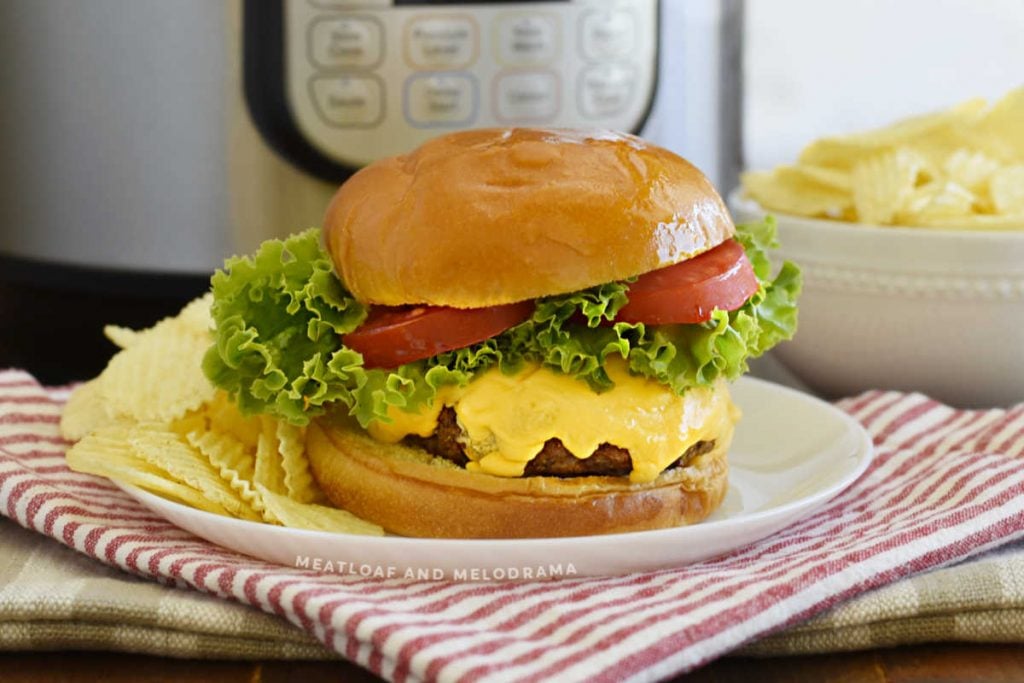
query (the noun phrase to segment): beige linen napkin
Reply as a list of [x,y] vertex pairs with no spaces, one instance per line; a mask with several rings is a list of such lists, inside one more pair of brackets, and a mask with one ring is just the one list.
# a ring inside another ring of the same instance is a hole
[[107,650],[193,658],[244,659],[326,659],[339,658],[309,635],[281,619],[245,606],[193,591],[179,589],[138,578],[91,559],[0,516],[0,650],[51,650],[64,649]]
[[1018,543],[991,552],[961,564],[910,577],[859,596],[799,625],[749,644],[741,653],[770,655],[820,653],[943,641],[978,642],[1024,642],[1024,544]]

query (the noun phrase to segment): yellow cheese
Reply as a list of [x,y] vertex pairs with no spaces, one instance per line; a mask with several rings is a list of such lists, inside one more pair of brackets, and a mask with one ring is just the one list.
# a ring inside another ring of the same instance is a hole
[[680,397],[656,382],[629,374],[623,361],[608,363],[607,370],[616,388],[597,394],[583,382],[535,364],[510,377],[493,368],[464,387],[446,389],[432,406],[412,415],[395,409],[388,414],[395,420],[387,425],[376,423],[370,427],[371,436],[393,443],[410,434],[426,436],[434,431],[442,405],[453,406],[464,434],[469,470],[507,477],[522,476],[527,463],[540,452],[547,440],[557,437],[571,453],[584,459],[605,443],[629,450],[633,461],[632,482],[651,482],[696,441],[714,439],[726,424],[737,420],[738,412],[730,400],[726,387],[692,388]]
[[392,422],[386,423],[378,421],[371,422],[366,429],[374,439],[387,443],[397,443],[407,436],[414,435],[426,437],[432,434],[436,429],[439,416],[442,409],[445,405],[451,405],[459,390],[457,387],[445,387],[440,389],[432,405],[423,407],[416,413],[407,412],[393,407],[389,407],[388,416]]

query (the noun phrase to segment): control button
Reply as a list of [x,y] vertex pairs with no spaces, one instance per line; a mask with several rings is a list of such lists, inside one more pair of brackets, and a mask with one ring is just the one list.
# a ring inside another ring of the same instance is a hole
[[634,17],[627,12],[621,11],[597,11],[586,14],[582,21],[581,49],[585,58],[599,60],[627,56],[634,49],[635,32]]
[[407,25],[405,36],[405,46],[407,59],[413,67],[436,69],[455,69],[470,65],[476,58],[478,38],[477,26],[470,18],[456,16],[416,18]]
[[498,39],[496,44],[498,49],[497,60],[505,65],[520,66],[547,64],[555,59],[558,48],[557,18],[549,15],[531,14],[518,14],[502,16],[497,23]]
[[374,76],[364,76],[344,75],[342,76],[319,76],[310,80],[313,98],[320,116],[328,124],[341,127],[365,127],[374,125],[382,119],[384,104],[384,91],[382,82]]
[[559,83],[555,74],[547,72],[511,73],[499,76],[495,88],[497,117],[509,123],[544,121],[551,119],[557,114],[559,107]]
[[374,66],[383,58],[383,28],[377,20],[363,17],[345,17],[343,18],[320,18],[311,24],[309,41],[312,61],[315,65],[325,68],[364,68]]
[[583,71],[580,77],[579,94],[579,105],[581,113],[587,118],[604,118],[618,114],[625,110],[630,102],[635,80],[635,70],[627,65],[607,64],[590,67]]
[[412,125],[424,126],[443,125],[460,125],[470,123],[475,115],[477,96],[476,82],[471,76],[462,74],[419,74],[406,80],[405,97],[405,111],[406,117]]

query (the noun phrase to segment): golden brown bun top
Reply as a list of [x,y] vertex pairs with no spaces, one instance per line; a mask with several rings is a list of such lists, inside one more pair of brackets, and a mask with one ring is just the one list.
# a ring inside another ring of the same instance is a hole
[[734,233],[733,223],[718,193],[700,171],[676,154],[633,137],[616,133],[533,129],[488,129],[452,133],[429,141],[410,154],[382,159],[357,172],[338,190],[325,216],[325,240],[339,274],[352,294],[362,302],[391,305],[422,303],[467,308],[501,304],[574,291],[640,274],[678,262],[716,246]]

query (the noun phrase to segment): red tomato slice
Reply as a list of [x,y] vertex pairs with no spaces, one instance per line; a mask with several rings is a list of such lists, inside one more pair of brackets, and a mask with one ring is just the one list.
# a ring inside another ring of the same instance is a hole
[[372,307],[367,318],[359,328],[341,338],[344,344],[363,355],[365,366],[371,368],[393,368],[403,364],[434,356],[444,352],[465,347],[490,338],[527,319],[534,312],[534,304],[531,300],[512,304],[473,309],[460,309],[437,306]]
[[729,240],[714,248],[686,261],[641,275],[628,289],[628,302],[617,314],[615,321],[655,325],[706,322],[714,309],[734,310],[740,307],[757,291],[759,284],[742,246],[734,240]]

